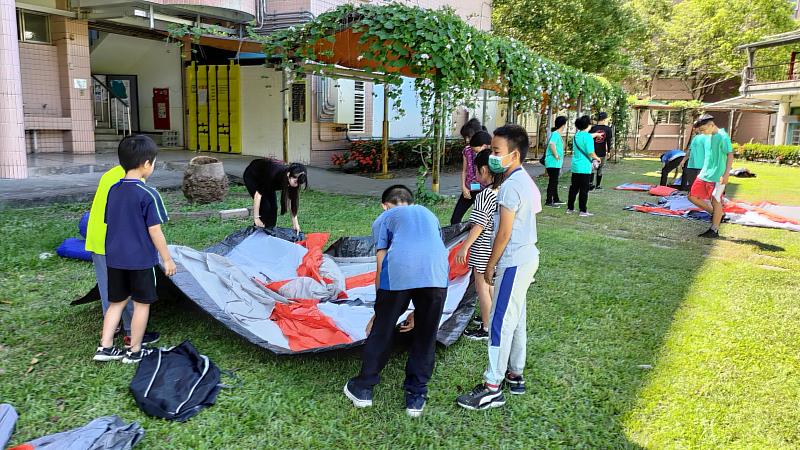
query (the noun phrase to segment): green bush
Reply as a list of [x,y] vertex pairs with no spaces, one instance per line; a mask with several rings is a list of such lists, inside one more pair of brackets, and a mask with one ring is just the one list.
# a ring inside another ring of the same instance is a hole
[[748,160],[766,160],[776,162],[780,164],[800,164],[800,146],[780,145],[771,145],[755,143],[749,143],[742,146],[734,146],[734,152]]
[[[333,154],[331,161],[334,165],[340,168],[351,161],[355,162],[357,172],[376,172],[381,170],[381,140],[359,140],[350,142],[350,147],[346,152]],[[418,146],[427,145],[433,146],[433,139],[424,139],[390,142],[388,165],[390,169],[400,169],[422,165]],[[443,165],[460,165],[464,142],[459,139],[453,139],[446,142],[443,158]]]

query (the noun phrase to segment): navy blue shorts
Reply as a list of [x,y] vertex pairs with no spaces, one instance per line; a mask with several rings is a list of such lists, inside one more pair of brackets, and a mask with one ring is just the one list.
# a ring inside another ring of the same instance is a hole
[[134,302],[146,304],[153,304],[157,299],[156,278],[155,267],[141,270],[135,270],[119,269],[108,267],[108,298],[110,302],[120,302],[124,301],[130,297]]

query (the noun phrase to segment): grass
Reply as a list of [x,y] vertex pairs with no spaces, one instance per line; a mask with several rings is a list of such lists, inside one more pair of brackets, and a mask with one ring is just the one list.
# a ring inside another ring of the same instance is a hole
[[[57,258],[38,259],[41,252],[51,252],[63,238],[77,234],[75,223],[86,205],[67,205],[0,211],[0,394],[0,400],[15,405],[21,416],[12,444],[79,426],[100,415],[113,414],[140,422],[147,432],[140,448],[432,448],[484,446],[494,448],[798,448],[800,360],[797,355],[800,285],[800,235],[786,231],[727,226],[722,229],[725,240],[710,242],[694,237],[704,226],[695,222],[622,211],[623,206],[646,200],[645,194],[607,190],[590,193],[589,209],[598,214],[587,221],[549,208],[538,217],[542,264],[528,298],[528,395],[511,398],[504,409],[471,413],[454,406],[454,396],[478,382],[485,365],[485,345],[463,339],[447,349],[439,349],[427,410],[421,420],[408,420],[401,406],[404,355],[395,355],[387,366],[372,409],[356,411],[343,397],[340,386],[359,369],[359,351],[279,358],[243,341],[194,307],[166,299],[155,306],[150,326],[162,333],[164,346],[189,339],[223,369],[233,369],[244,381],[242,388],[222,391],[217,404],[182,425],[151,418],[139,411],[127,389],[135,368],[118,364],[100,365],[89,360],[100,330],[100,305],[69,307],[68,302],[94,285],[91,265]],[[374,199],[304,192],[300,215],[305,231],[329,231],[334,236],[366,234],[380,208]],[[758,179],[732,179],[736,198],[800,204],[799,169],[747,163]],[[246,225],[246,220],[184,219],[165,226],[169,242],[201,248]],[[608,187],[627,181],[654,181],[658,162],[630,160],[610,168],[604,182]],[[171,193],[165,199],[170,210],[192,210]],[[250,199],[237,194],[224,202],[225,207],[245,207]],[[451,203],[434,210],[443,222],[449,218]]]

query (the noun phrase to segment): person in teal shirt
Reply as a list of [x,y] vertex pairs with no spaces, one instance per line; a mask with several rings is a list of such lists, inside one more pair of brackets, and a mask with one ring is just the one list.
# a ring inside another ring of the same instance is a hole
[[579,201],[580,217],[588,217],[594,215],[587,211],[588,194],[592,178],[592,174],[593,164],[600,165],[601,159],[595,154],[594,147],[594,141],[593,136],[587,132],[591,126],[591,119],[587,114],[578,118],[575,122],[576,129],[579,130],[575,135],[573,141],[573,152],[571,164],[571,169],[572,173],[567,206],[567,214],[574,213],[575,200],[577,195]]
[[703,166],[705,156],[710,145],[710,136],[702,134],[698,132],[693,137],[690,143],[687,156],[683,159],[682,168],[683,166],[680,191],[688,191],[694,182],[701,170]]
[[555,118],[555,125],[552,129],[548,142],[544,163],[549,179],[547,190],[545,206],[556,207],[565,204],[560,201],[558,194],[558,181],[563,164],[564,154],[564,144],[562,134],[565,128],[567,121],[566,116],[559,116]]
[[694,126],[700,133],[710,136],[710,141],[708,149],[705,154],[703,166],[697,178],[692,185],[688,199],[694,204],[712,215],[712,223],[710,228],[698,236],[709,238],[718,238],[720,225],[724,215],[722,199],[733,161],[732,143],[725,130],[718,128],[714,122],[714,117],[705,113],[695,122]]

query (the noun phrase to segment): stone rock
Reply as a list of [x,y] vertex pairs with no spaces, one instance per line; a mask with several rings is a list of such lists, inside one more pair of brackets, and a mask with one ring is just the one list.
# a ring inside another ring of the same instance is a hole
[[204,204],[223,200],[228,193],[229,183],[222,162],[214,158],[206,156],[198,156],[191,160],[184,174],[182,185],[182,190],[186,198],[193,203]]

